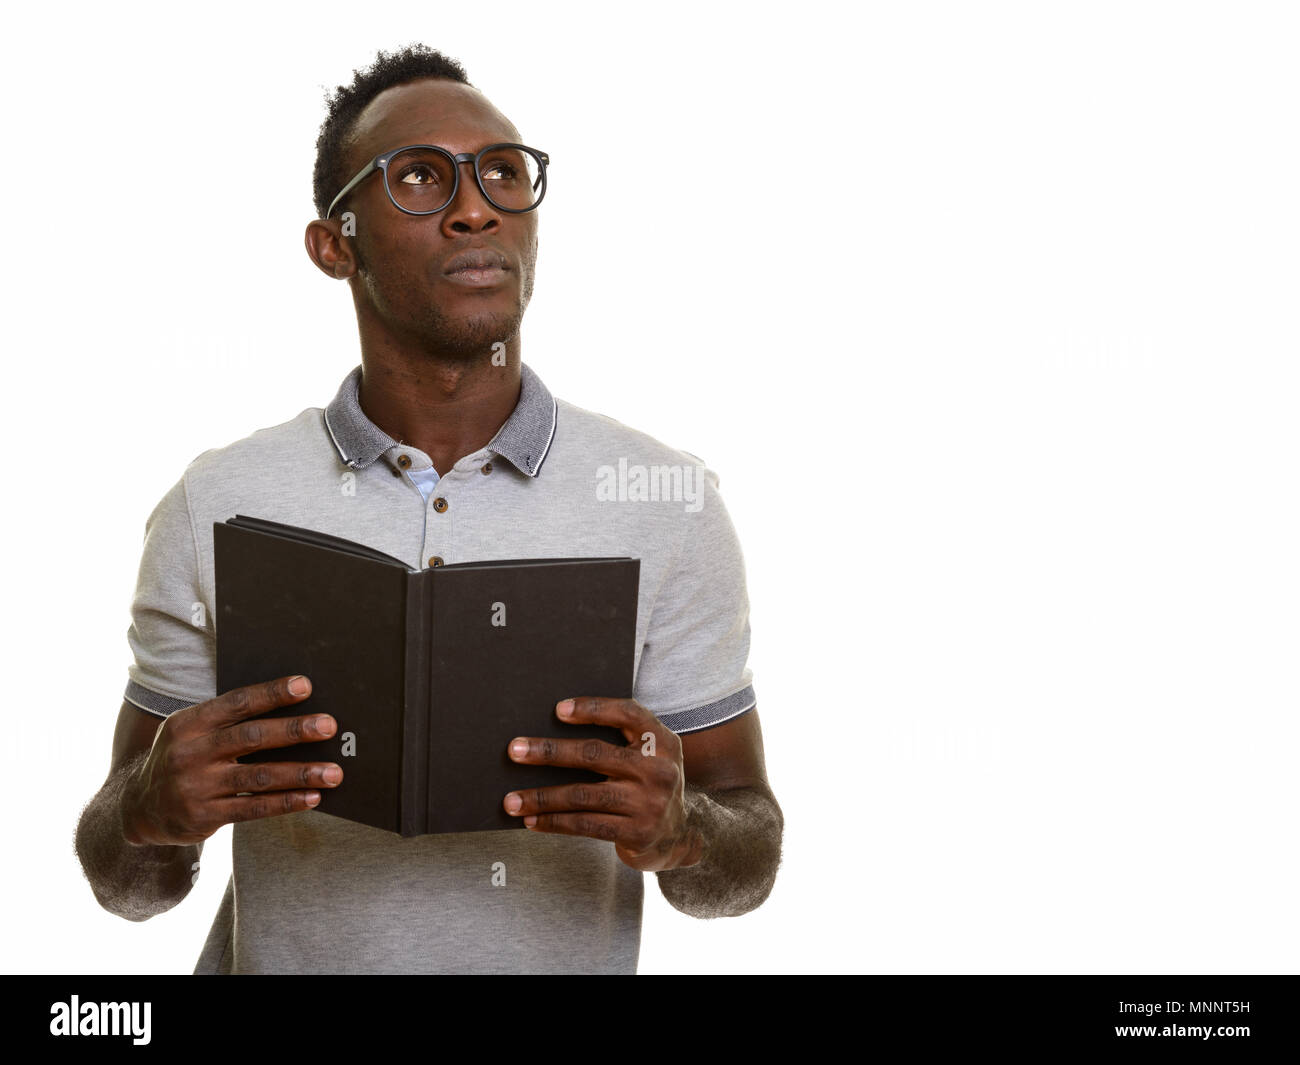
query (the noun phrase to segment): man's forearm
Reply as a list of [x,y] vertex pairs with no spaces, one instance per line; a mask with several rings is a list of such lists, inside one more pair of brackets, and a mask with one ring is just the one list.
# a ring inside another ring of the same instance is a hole
[[685,794],[688,829],[697,835],[702,857],[697,864],[656,873],[662,894],[678,910],[696,918],[736,916],[755,910],[771,893],[780,859],[784,815],[769,788],[758,786],[716,791],[702,791],[688,787]]
[[142,921],[172,908],[188,894],[192,885],[192,866],[199,860],[200,846],[139,846],[129,843],[124,836],[121,806],[122,793],[130,775],[147,755],[142,753],[114,773],[83,811],[76,830],[76,851],[96,899],[105,910],[129,920]]

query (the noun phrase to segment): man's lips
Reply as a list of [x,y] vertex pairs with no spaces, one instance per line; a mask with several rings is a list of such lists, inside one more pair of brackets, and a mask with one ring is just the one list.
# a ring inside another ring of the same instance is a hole
[[504,279],[509,269],[504,256],[500,253],[485,249],[471,249],[453,256],[447,263],[444,269],[444,276],[455,283],[471,287],[490,287],[500,284]]
[[464,271],[480,271],[496,269],[503,271],[508,269],[505,258],[502,254],[485,249],[474,249],[463,252],[452,257],[447,263],[444,269],[444,274],[450,275]]

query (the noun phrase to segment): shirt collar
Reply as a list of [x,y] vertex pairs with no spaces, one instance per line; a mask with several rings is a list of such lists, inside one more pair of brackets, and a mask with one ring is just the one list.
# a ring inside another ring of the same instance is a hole
[[[521,364],[521,394],[513,412],[488,445],[488,449],[506,459],[522,472],[531,477],[537,476],[548,453],[556,429],[557,407],[554,398],[538,376],[525,364]],[[364,469],[386,452],[400,445],[369,419],[361,409],[358,397],[363,367],[359,364],[347,376],[324,413],[327,430],[343,462],[351,469]]]

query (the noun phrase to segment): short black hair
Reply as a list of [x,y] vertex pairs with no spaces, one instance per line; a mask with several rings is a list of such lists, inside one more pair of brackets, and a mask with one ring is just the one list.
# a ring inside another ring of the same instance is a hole
[[352,175],[343,173],[347,144],[355,120],[375,97],[390,87],[423,78],[444,78],[472,86],[461,63],[419,43],[414,43],[400,51],[389,53],[380,50],[374,63],[366,70],[354,70],[352,85],[341,85],[326,94],[327,116],[321,127],[317,143],[313,182],[314,199],[318,217],[323,218],[330,202]]

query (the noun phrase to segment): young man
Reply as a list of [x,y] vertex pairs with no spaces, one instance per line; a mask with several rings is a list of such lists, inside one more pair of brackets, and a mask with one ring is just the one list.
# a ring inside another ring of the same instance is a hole
[[[783,816],[766,781],[758,717],[746,662],[749,640],[743,561],[713,475],[693,458],[608,419],[556,400],[521,358],[520,324],[533,289],[539,207],[549,163],[467,79],[460,64],[419,46],[380,59],[334,95],[318,144],[314,197],[320,218],[307,225],[306,250],[319,269],[350,286],[359,325],[361,362],[328,405],[196,458],[149,518],[129,637],[135,658],[119,716],[108,780],[83,813],[76,842],[83,867],[101,906],[134,921],[174,907],[190,890],[204,839],[233,822],[233,875],[195,972],[635,972],[646,870],[677,909],[701,918],[746,913],[768,897],[779,861]],[[293,763],[292,745],[334,735],[336,721],[313,713],[252,723],[249,717],[309,698],[310,678],[284,678],[216,694],[212,525],[239,511],[372,544],[416,567],[498,558],[626,555],[642,560],[634,700],[589,693],[559,705],[552,737],[519,737],[509,749],[515,761],[584,766],[607,776],[603,783],[526,790],[501,799],[530,829],[406,838],[315,812],[320,789],[339,786],[346,770],[331,763]],[[628,747],[564,738],[565,720],[623,728]],[[615,471],[668,472],[653,502],[610,482]],[[246,766],[237,757],[260,748],[286,748],[284,761]]]

